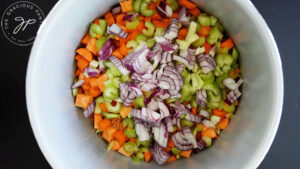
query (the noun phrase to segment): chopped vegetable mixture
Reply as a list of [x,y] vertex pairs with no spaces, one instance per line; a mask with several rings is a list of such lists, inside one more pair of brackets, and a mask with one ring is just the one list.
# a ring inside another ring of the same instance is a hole
[[214,139],[218,138],[222,130],[226,129],[238,105],[241,94],[239,89],[243,81],[240,74],[238,52],[232,39],[228,38],[217,18],[201,11],[194,3],[188,0],[125,0],[101,17],[94,20],[91,24],[88,32],[81,40],[81,46],[77,49],[75,58],[77,66],[72,90],[76,106],[84,109],[84,116],[89,117],[92,121],[95,132],[108,143],[107,151],[117,151],[137,162],[144,161],[149,162],[152,158],[160,165],[183,158],[189,158],[192,153],[196,153],[212,145]]

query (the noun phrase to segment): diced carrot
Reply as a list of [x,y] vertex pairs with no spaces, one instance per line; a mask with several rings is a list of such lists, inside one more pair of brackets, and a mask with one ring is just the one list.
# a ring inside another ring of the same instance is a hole
[[83,72],[79,69],[77,69],[75,73],[75,74],[77,77]]
[[229,118],[224,118],[217,124],[220,129],[226,129],[228,126],[229,122]]
[[118,132],[116,131],[118,130],[113,127],[110,127],[106,128],[103,132],[102,136],[106,141],[111,142],[112,141],[114,137],[114,133]]
[[171,137],[168,141],[168,142],[167,146],[173,148],[175,146],[173,141]]
[[83,45],[87,45],[91,37],[90,36],[88,32],[82,39],[81,42]]
[[76,56],[75,54],[75,60],[77,60],[77,61],[83,58],[82,56],[77,54]]
[[98,128],[100,131],[104,131],[108,128],[112,126],[111,121],[107,119],[102,119],[98,124]]
[[206,128],[208,129],[204,130],[201,131],[202,137],[206,136],[212,138],[217,138],[217,135],[214,128]]
[[148,8],[154,10],[155,10],[158,5],[159,5],[160,1],[161,0],[156,1],[158,2],[153,2],[149,4]]
[[168,24],[170,23],[159,20],[152,20],[153,24],[157,27],[166,28],[170,25]]
[[173,15],[169,18],[176,18],[177,19],[179,14],[177,13],[179,12],[173,12]]
[[81,88],[78,89],[78,94],[83,94],[83,92]]
[[82,56],[88,61],[92,61],[93,60],[93,56],[91,52],[85,48],[80,48],[76,50],[77,53]]
[[144,153],[144,157],[146,162],[149,162],[152,157],[152,153],[149,151],[148,151]]
[[101,92],[103,92],[105,87],[104,82],[109,78],[105,75],[107,74],[104,74],[102,75],[96,79],[96,81]]
[[95,18],[93,22],[93,23],[98,24],[99,24],[99,18]]
[[173,147],[166,147],[165,150],[167,152],[171,152],[172,148]]
[[141,15],[139,15],[138,18],[140,21],[144,21],[145,17]]
[[225,47],[229,50],[234,46],[234,43],[231,38],[228,38],[226,41],[222,42],[220,47],[222,48],[226,48]]
[[[124,128],[121,121],[123,120],[120,118],[115,118],[111,120],[112,124],[113,127],[119,130],[123,130]],[[114,102],[113,100],[112,102]]]
[[115,23],[115,20],[113,16],[110,11],[108,12],[104,15],[105,19],[106,20],[108,25],[110,26]]
[[115,56],[121,60],[125,57],[121,54],[119,47],[118,49],[114,50],[111,55]]
[[205,125],[201,124],[200,125],[202,126],[202,130],[206,130],[207,128]]
[[211,28],[210,26],[201,26],[200,30],[198,31],[198,35],[204,37],[208,36],[210,32]]
[[136,138],[130,138],[129,141],[135,143],[136,143]]
[[122,8],[122,12],[124,13],[129,12],[133,10],[132,4],[133,0],[123,0],[125,1],[121,1],[120,4]]
[[230,118],[232,115],[232,113],[227,113],[225,116],[225,118]]
[[205,47],[205,53],[208,54],[212,46],[206,42],[205,42],[203,46]]
[[212,112],[212,114],[218,116],[222,119],[224,118],[224,116],[228,113],[222,110],[217,109],[213,109]]
[[152,16],[152,20],[161,20],[163,18],[155,11],[154,15]]
[[76,99],[75,106],[80,107],[85,109],[89,106],[93,99],[93,97],[89,95],[82,94],[78,94],[76,97]]
[[118,24],[125,25],[126,24],[126,20],[125,22],[124,17],[127,15],[123,13],[122,13],[116,16],[116,23]]
[[187,9],[192,9],[197,7],[197,5],[193,3],[188,0],[178,0],[179,4],[182,6],[186,6]]
[[105,103],[100,103],[100,107],[102,111],[107,112],[108,112],[108,110]]
[[121,146],[119,142],[115,140],[113,140],[113,145],[111,149],[112,151],[119,150]]
[[126,142],[127,138],[124,133],[124,130],[118,130],[118,131],[114,133],[113,137],[119,142],[122,147],[125,142]]
[[189,13],[196,17],[198,17],[198,16],[201,12],[197,7],[196,8],[190,9],[188,11]]
[[119,47],[121,55],[126,56],[129,52],[129,48],[127,48],[127,46],[125,44],[121,44],[120,49]]
[[85,78],[85,77],[84,73],[81,73],[78,78],[78,80],[84,80]]
[[77,61],[77,67],[82,71],[87,67],[89,66],[89,61],[88,61],[82,57],[83,58],[79,58]]
[[129,153],[126,151],[125,151],[124,147],[122,147],[117,151],[124,155],[128,157],[129,157],[135,152]]
[[91,87],[89,83],[85,83],[81,86],[82,88],[85,92],[88,91],[89,91],[90,87]]
[[98,87],[97,78],[95,77],[88,77],[90,78],[86,78],[87,83],[89,83],[91,87],[97,88]]
[[102,119],[102,114],[94,114],[94,129],[99,129],[99,124]]
[[168,163],[171,162],[175,161],[176,159],[176,157],[174,155],[170,157],[167,161]]
[[185,106],[189,104],[189,102],[183,102],[183,103]]
[[86,47],[86,49],[93,53],[95,55],[97,55],[98,51],[97,47],[96,46],[97,39],[95,38],[91,38],[88,43]]
[[235,70],[229,73],[230,78],[231,77],[235,77],[233,76],[240,73],[240,69],[238,68],[235,69]]
[[186,151],[182,151],[180,152],[180,156],[182,156],[188,158],[190,157],[192,150],[188,150]]
[[103,35],[97,34],[96,35],[96,39],[100,39],[102,36]]
[[187,34],[188,33],[187,28],[181,28],[179,31],[178,35],[178,39],[182,40],[186,38]]
[[131,111],[132,109],[132,107],[129,107],[123,106],[120,112],[119,112],[122,118],[126,118]]
[[145,17],[144,19],[145,23],[146,21],[151,22],[151,17]]
[[196,107],[192,107],[192,112],[191,113],[196,115],[197,113],[197,108]]
[[136,28],[136,30],[142,32],[142,31],[145,27],[144,21],[140,20],[139,24]]
[[101,93],[100,89],[97,87],[90,87],[89,92],[89,94],[93,97],[98,97]]

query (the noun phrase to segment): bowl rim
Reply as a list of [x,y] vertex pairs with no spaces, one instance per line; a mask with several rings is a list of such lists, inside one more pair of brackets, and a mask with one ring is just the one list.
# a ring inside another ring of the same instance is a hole
[[[272,126],[268,135],[256,154],[256,156],[249,160],[248,164],[244,168],[257,168],[263,160],[269,150],[277,132],[279,125],[281,117],[283,105],[284,93],[284,81],[283,76],[282,65],[279,51],[276,42],[272,33],[262,16],[250,0],[245,0],[243,1],[236,1],[244,10],[248,11],[248,15],[255,18],[264,32],[268,40],[269,46],[272,49],[275,61],[274,62],[274,67],[276,72],[275,77],[276,83],[275,87],[277,92],[276,104],[276,112],[274,112],[274,120]],[[36,117],[37,111],[35,111],[33,104],[33,99],[31,98],[31,94],[34,89],[32,88],[33,78],[32,74],[34,65],[35,65],[39,50],[39,43],[43,40],[45,35],[50,28],[46,25],[50,25],[56,13],[64,8],[65,4],[72,2],[70,1],[58,1],[51,10],[41,25],[37,33],[37,35],[32,47],[28,63],[26,75],[26,100],[27,108],[30,124],[39,147],[49,163],[53,168],[61,168],[60,164],[56,162],[58,160],[55,156],[46,145],[47,140],[45,138],[41,129],[38,125],[38,120]]]

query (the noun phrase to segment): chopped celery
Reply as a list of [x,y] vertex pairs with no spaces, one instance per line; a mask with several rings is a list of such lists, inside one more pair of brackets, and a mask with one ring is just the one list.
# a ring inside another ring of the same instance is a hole
[[117,101],[115,106],[114,106],[110,103],[112,102],[108,102],[106,101],[105,103],[107,108],[109,112],[116,113],[120,112],[121,108],[122,108],[122,104],[118,102]]
[[151,48],[155,45],[156,41],[154,38],[150,38],[152,39],[147,40],[146,44],[148,48]]
[[110,151],[114,144],[114,140],[112,141],[108,144],[107,150]]
[[215,76],[214,76],[213,72],[210,72],[206,74],[201,74],[200,76],[202,80],[206,83],[213,82],[215,80]]
[[227,95],[225,88],[222,88],[221,91],[221,97],[224,101],[226,99]]
[[121,78],[121,79],[123,83],[129,81],[130,83],[131,80],[131,78],[130,74],[124,75],[122,73]]
[[107,21],[104,19],[99,19],[99,24],[101,28],[101,32],[100,35],[103,35],[106,31],[107,25]]
[[154,10],[148,9],[148,3],[144,2],[142,2],[140,8],[140,10],[139,10],[142,15],[148,17],[149,16],[153,16],[155,12]]
[[171,7],[173,11],[176,11],[178,9],[179,5],[177,1],[178,0],[166,0],[166,4]]
[[152,37],[154,34],[155,29],[155,25],[151,22],[146,21],[145,23],[145,27],[148,29],[143,29],[142,32],[145,36],[150,37]]
[[206,143],[206,147],[210,147],[212,143],[212,139],[206,136],[202,137],[202,138]]
[[74,88],[76,89],[72,89],[72,93],[74,97],[77,96],[78,92],[78,88]]
[[135,144],[132,142],[126,142],[123,146],[124,150],[129,153],[133,153],[135,149]]
[[236,48],[234,47],[232,50],[232,56],[234,63],[238,58],[238,52]]
[[146,147],[149,147],[152,141],[152,139],[148,139],[150,140],[143,141],[139,141],[140,144]]
[[136,12],[139,12],[140,11],[140,7],[143,0],[134,0],[132,3],[133,10]]
[[217,23],[214,25],[217,26],[220,31],[223,32],[224,30],[224,28],[221,24]]
[[223,38],[223,34],[222,33],[218,28],[219,27],[214,26],[210,31],[210,33],[207,38],[207,42],[210,44],[213,44],[217,42],[217,41],[222,39]]
[[215,125],[222,119],[218,116],[213,115],[211,118],[211,120],[210,120],[213,125]]
[[133,129],[126,130],[128,129],[124,130],[124,132],[125,136],[129,138],[136,138],[137,134],[136,136],[136,132],[135,129],[131,128]]
[[190,44],[185,40],[181,40],[177,39],[176,42],[178,43],[180,51],[181,50],[187,50],[189,48]]
[[219,104],[219,102],[208,102],[207,105],[208,108],[213,109],[218,108]]
[[92,23],[90,27],[89,32],[91,38],[94,38],[98,35],[96,34],[100,34],[102,31],[100,26],[94,23]]
[[122,74],[114,64],[110,62],[106,62],[105,65],[106,66],[110,69],[107,70],[111,70],[112,75],[115,76],[121,76]]
[[217,66],[214,71],[215,76],[218,76],[216,77],[223,75],[224,73],[219,66]]
[[217,135],[220,135],[221,133],[221,129],[217,126],[215,129]]
[[211,104],[213,102],[214,103],[218,103],[218,105],[221,99],[221,95],[220,90],[218,94],[214,94],[213,91],[209,90],[207,92],[208,98],[208,100]]
[[233,103],[232,105],[224,104],[223,106],[223,110],[228,113],[233,113],[235,110],[235,106]]
[[[200,37],[199,39],[192,43],[193,47],[197,48],[198,47],[203,46],[203,45],[205,42],[205,37]],[[205,47],[204,50],[205,52]]]
[[192,107],[197,107],[197,105],[196,98],[194,97],[192,98],[190,103]]
[[142,96],[135,98],[134,101],[135,108],[138,108],[145,107],[144,101],[144,97],[142,94]]
[[211,18],[209,16],[208,17],[206,13],[202,13],[204,14],[200,14],[198,17],[198,21],[201,25],[202,26],[210,26],[211,24]]
[[122,124],[124,127],[125,129],[127,126],[131,129],[135,128],[134,127],[134,120],[131,118],[127,118],[122,120]]
[[[221,110],[222,110],[225,103],[224,101],[221,101],[218,106],[218,109]],[[221,94],[222,94],[222,93],[221,92]]]
[[191,44],[200,38],[196,33],[197,27],[197,23],[193,21],[192,21],[189,26],[188,33],[185,39],[186,40],[181,40],[177,39],[176,41],[179,45],[179,49],[182,50],[187,50]]
[[119,97],[119,90],[115,87],[111,85],[107,85],[109,86],[105,86],[103,93],[103,97],[106,99],[111,100],[113,100]]
[[232,55],[224,54],[218,54],[215,59],[218,66],[222,68],[224,65],[230,66],[232,64],[233,60],[234,59],[230,56]]
[[122,117],[118,114],[112,113],[108,113],[102,112],[103,116],[107,119],[121,118],[119,117]]
[[144,160],[144,152],[140,150],[139,149],[136,153],[136,157],[140,159],[140,160]]
[[135,40],[140,43],[140,42],[144,42],[148,39],[147,38],[144,34],[140,33],[142,34],[137,35]]
[[217,22],[217,18],[214,16],[210,16],[210,26],[214,26]]
[[108,37],[107,36],[103,36],[97,40],[96,43],[96,47],[98,51],[100,51],[104,45],[108,40]]
[[145,92],[145,97],[148,98],[155,92],[153,91],[149,91]]
[[224,65],[222,68],[223,72],[228,73],[230,71],[231,67],[231,66],[228,65]]
[[175,155],[180,154],[181,151],[175,147],[172,148],[172,153]]
[[98,67],[99,63],[98,61],[94,60],[92,60],[89,65],[89,68],[96,69]]
[[200,76],[197,75],[193,73],[192,75],[191,73],[191,88],[192,86],[191,91],[192,93],[196,93],[196,91],[200,90],[202,86],[204,83]]
[[163,35],[165,32],[165,28],[157,27],[154,35],[156,37],[164,36]]
[[132,159],[134,162],[139,163],[140,163],[141,159],[140,160],[137,156],[133,156]]
[[186,127],[191,127],[195,124],[194,123],[186,119],[181,119],[181,124],[183,127],[188,126]]
[[172,103],[175,102],[179,100],[179,98],[170,98],[166,99],[167,104],[168,103]]
[[97,97],[95,101],[96,103],[94,111],[95,114],[97,114],[101,113],[101,109],[99,105],[99,104],[104,102],[104,101],[103,97]]
[[229,75],[225,73],[217,77],[216,82],[220,88],[225,88],[223,84],[223,80],[227,78],[228,76]]
[[224,47],[226,48],[217,48],[217,54],[228,54],[228,48]]
[[199,124],[197,125],[193,128],[192,133],[195,137],[197,133],[198,132],[202,131],[202,125]]
[[144,146],[139,149],[139,150],[143,152],[144,152],[144,153],[149,151],[149,147]]
[[[201,54],[205,52],[205,47],[198,47],[196,50],[195,54],[197,55]],[[198,38],[197,42],[199,40]],[[200,39],[202,38],[201,36]]]
[[181,96],[181,101],[186,102],[190,101],[192,99],[190,90],[190,86],[188,84],[184,84],[182,88],[181,87],[181,92],[182,98]]
[[131,40],[127,42],[126,47],[129,48],[133,48],[133,49],[137,47],[138,45],[137,41],[133,40]]
[[126,28],[129,29],[134,29],[138,26],[140,22],[138,18],[135,18],[131,21],[127,21],[126,24]]

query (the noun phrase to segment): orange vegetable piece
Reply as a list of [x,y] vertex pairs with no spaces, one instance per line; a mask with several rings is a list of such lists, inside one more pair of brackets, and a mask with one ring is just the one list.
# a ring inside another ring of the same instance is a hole
[[211,45],[206,42],[205,42],[203,46],[205,47],[205,52],[207,55],[212,47]]
[[229,118],[224,118],[217,124],[220,129],[226,129],[228,126],[229,122]]
[[77,69],[75,73],[75,74],[77,77],[83,72],[79,69]]
[[82,39],[81,42],[83,45],[87,45],[91,37],[90,36],[88,32]]
[[169,138],[167,146],[172,148],[175,147],[174,143],[172,139],[173,138]]
[[94,129],[99,129],[99,124],[102,119],[102,114],[94,114]]
[[121,55],[126,56],[129,52],[129,48],[127,48],[127,46],[125,44],[121,44],[120,49],[119,47]]
[[141,32],[142,32],[142,31],[145,27],[144,21],[140,20],[138,27],[137,25],[135,32],[137,30]]
[[115,19],[114,18],[110,11],[108,12],[104,15],[105,20],[106,20],[108,25],[110,26],[115,23]]
[[106,141],[111,142],[112,141],[114,137],[114,133],[117,132],[117,131],[118,130],[113,127],[110,127],[106,128],[103,132],[102,136]]
[[197,113],[197,108],[196,107],[192,107],[192,112],[191,113],[196,115]]
[[86,47],[86,49],[93,53],[95,55],[97,55],[98,51],[98,50],[96,46],[97,39],[95,38],[91,38],[88,43]]
[[152,16],[152,20],[161,20],[163,18],[155,11],[154,15]]
[[208,129],[204,130],[201,131],[202,137],[206,136],[212,138],[217,138],[217,135],[214,128],[206,128]]
[[105,87],[104,82],[109,78],[105,75],[107,74],[104,74],[102,75],[96,79],[96,81],[101,92],[103,92]]
[[144,157],[146,162],[149,162],[150,161],[152,157],[152,153],[149,151],[148,151],[144,153]]
[[190,9],[188,11],[189,13],[196,17],[198,17],[198,16],[201,12],[197,7],[196,8]]
[[150,9],[155,10],[158,5],[159,5],[160,1],[161,0],[159,0],[156,2],[149,3],[151,4],[147,7]]
[[89,90],[89,94],[93,97],[98,97],[101,93],[100,89],[97,87],[91,87]]
[[133,10],[132,4],[133,0],[123,0],[125,1],[121,1],[120,4],[122,8],[122,12],[124,13],[129,12]]
[[90,78],[86,78],[86,80],[90,85],[92,87],[98,87],[97,78],[95,77],[88,77]]
[[77,67],[82,71],[87,67],[89,66],[89,61],[88,61],[82,57],[78,59],[77,62]]
[[165,150],[167,152],[171,152],[172,148],[173,147],[166,147]]
[[188,158],[190,157],[192,150],[188,150],[186,151],[182,151],[180,152],[180,156],[182,156]]
[[127,23],[125,22],[127,21],[123,20],[126,14],[122,13],[116,16],[116,23],[119,24],[124,25]]
[[115,132],[113,136],[115,139],[116,140],[119,142],[122,147],[123,145],[127,140],[127,138],[124,133],[124,130],[117,130],[119,131]]
[[225,48],[226,47],[229,51],[232,47],[233,49],[234,43],[231,38],[228,38],[226,41],[222,42],[220,47],[223,48]]
[[176,18],[177,19],[179,14],[177,13],[179,12],[173,12],[173,15],[169,18]]
[[120,112],[119,112],[122,118],[126,118],[131,111],[132,109],[132,107],[127,107],[123,105],[123,106]]
[[125,148],[123,147],[122,147],[117,151],[124,155],[128,157],[129,157],[135,152],[129,153],[123,149]]
[[151,17],[145,17],[144,19],[145,23],[146,21],[151,22]]
[[186,6],[187,9],[192,9],[197,7],[197,5],[193,3],[188,0],[178,0],[179,4],[182,6]]
[[84,59],[86,59],[88,61],[92,61],[93,60],[93,56],[91,52],[85,48],[80,48],[75,51],[80,55],[84,57]]
[[82,94],[78,94],[76,97],[75,106],[80,107],[84,109],[85,109],[89,106],[93,99],[93,97],[89,95]]
[[178,35],[178,39],[182,40],[186,38],[187,34],[188,33],[187,28],[181,28],[179,31]]
[[100,103],[100,107],[102,111],[107,112],[108,112],[108,110],[105,103]]
[[135,143],[136,143],[136,138],[130,138],[129,141]]
[[115,56],[121,60],[125,57],[121,54],[119,47],[118,49],[117,49],[111,53],[113,54],[111,55]]
[[176,159],[176,157],[174,155],[170,157],[167,161],[168,163],[171,162],[175,161]]
[[113,145],[111,149],[112,151],[119,150],[121,146],[119,142],[115,140],[113,140]]
[[112,126],[111,121],[107,119],[102,119],[98,124],[98,128],[100,131],[104,131],[108,128]]
[[89,83],[85,83],[81,86],[84,91],[88,91],[90,88],[90,84]]
[[198,31],[198,35],[204,37],[208,36],[210,32],[211,28],[210,26],[201,26],[200,30]]
[[224,116],[228,113],[222,110],[217,109],[213,109],[212,112],[212,114],[220,117],[221,119],[224,118]]
[[169,26],[169,22],[165,22],[160,20],[154,20],[152,21],[153,23],[156,27],[167,28]]
[[229,73],[230,78],[231,77],[235,77],[233,76],[240,73],[240,69],[238,68],[235,69],[235,70]]
[[98,25],[99,25],[99,18],[95,18],[93,22],[94,23]]

